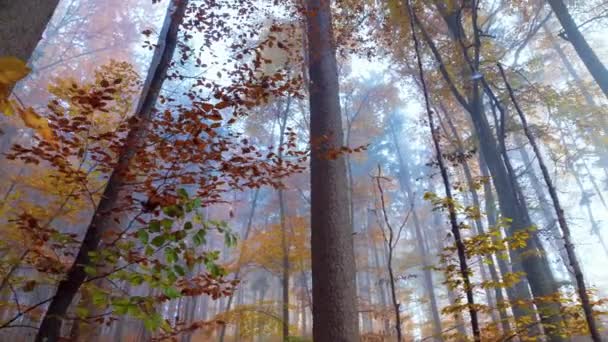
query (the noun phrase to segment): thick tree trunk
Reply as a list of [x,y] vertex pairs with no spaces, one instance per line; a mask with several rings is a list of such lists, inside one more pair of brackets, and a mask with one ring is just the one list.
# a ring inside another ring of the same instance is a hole
[[581,59],[596,82],[599,85],[606,97],[608,97],[608,71],[595,53],[582,34],[574,20],[570,14],[567,7],[562,0],[548,0],[551,7],[562,26],[566,35],[567,40],[572,44],[580,59]]
[[114,220],[116,210],[120,214],[120,199],[132,160],[145,138],[145,131],[165,79],[177,44],[179,28],[185,14],[188,0],[175,0],[169,7],[167,16],[159,38],[159,44],[152,60],[149,77],[144,85],[144,90],[135,115],[138,120],[128,133],[125,143],[119,155],[118,163],[110,178],[85,234],[82,244],[74,262],[65,279],[60,282],[56,292],[43,319],[36,338],[37,342],[55,342],[60,338],[61,332],[62,320],[79,289],[87,277],[85,266],[90,264],[89,253],[98,249],[104,234],[116,228]]
[[13,56],[27,62],[30,58],[57,7],[59,0],[0,0],[0,57],[5,56]]
[[342,119],[340,110],[338,78],[330,6],[330,2],[325,0],[306,0],[306,6],[309,70],[311,159],[311,241],[313,296],[313,337],[316,342],[333,341],[355,342],[359,340],[358,318],[356,294],[356,276],[352,226],[349,217],[345,157],[340,155],[335,159],[329,157],[330,150],[339,149],[343,141]]
[[[520,321],[534,311],[532,304],[533,299],[530,290],[526,281],[522,280],[513,286],[505,289],[513,310],[514,318]],[[498,218],[496,209],[495,200],[490,182],[484,182],[483,186],[484,190],[485,208],[488,225],[490,227],[496,227]],[[505,259],[509,254],[504,255],[497,255],[496,261],[501,275],[503,277],[512,271]],[[479,156],[480,173],[484,177],[489,178],[489,172],[482,156]],[[518,270],[522,269],[520,263],[514,267]],[[523,305],[518,303],[517,299],[523,301]]]

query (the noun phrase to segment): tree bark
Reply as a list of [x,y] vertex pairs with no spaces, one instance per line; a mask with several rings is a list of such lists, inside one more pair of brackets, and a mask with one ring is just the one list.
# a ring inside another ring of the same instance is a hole
[[567,39],[573,46],[579,57],[581,59],[596,82],[599,85],[606,97],[608,97],[608,71],[593,50],[585,38],[580,31],[574,20],[570,14],[567,7],[562,0],[548,0],[551,7],[565,32]]
[[85,266],[90,264],[89,253],[97,250],[102,242],[102,236],[115,228],[114,218],[120,211],[120,200],[132,160],[142,144],[144,139],[148,121],[151,119],[155,105],[168,71],[178,40],[179,27],[184,17],[188,0],[174,0],[169,8],[159,39],[159,43],[151,63],[150,73],[146,81],[142,95],[135,114],[137,121],[130,130],[120,153],[117,165],[112,173],[87,229],[82,244],[74,262],[64,279],[59,284],[56,292],[43,319],[36,338],[36,342],[55,342],[60,338],[61,332],[62,320],[79,289],[87,277]]
[[341,147],[343,140],[342,120],[340,108],[338,79],[330,4],[328,0],[306,0],[306,11],[309,65],[311,161],[311,238],[313,301],[313,339],[318,342],[331,341],[358,342],[359,336],[356,291],[356,276],[352,226],[349,217],[345,158],[341,154],[331,161],[327,152]]
[[16,57],[26,62],[29,60],[58,5],[59,0],[0,0],[0,43],[0,57],[5,56],[11,56]]

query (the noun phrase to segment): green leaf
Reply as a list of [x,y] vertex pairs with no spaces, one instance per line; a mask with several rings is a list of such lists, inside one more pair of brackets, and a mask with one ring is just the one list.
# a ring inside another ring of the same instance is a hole
[[129,305],[128,303],[116,302],[118,303],[113,303],[113,307],[115,312],[120,315],[126,315],[129,309]]
[[97,270],[92,266],[88,265],[84,267],[84,269],[85,273],[90,276],[95,276],[97,274]]
[[131,284],[136,285],[140,285],[142,284],[144,280],[142,275],[136,273],[131,275],[129,281],[130,279]]
[[166,236],[164,235],[157,235],[151,242],[153,246],[159,247],[163,245],[166,239]]
[[136,317],[141,316],[141,310],[140,310],[138,305],[132,303],[127,306],[127,314],[131,316]]
[[207,260],[205,263],[207,270],[213,277],[218,277],[224,275],[225,272],[224,269],[219,266],[211,260]]
[[147,244],[149,241],[149,236],[148,232],[144,229],[140,229],[137,233],[138,238],[142,243],[143,244]]
[[183,215],[183,211],[180,206],[174,205],[173,205],[163,208],[163,211],[167,216],[175,218],[177,217],[181,217]]
[[197,199],[194,199],[192,203],[194,208],[197,208],[201,206],[202,202],[200,198],[195,198]]
[[183,267],[177,264],[175,266],[174,264],[174,269],[177,274],[182,277],[186,275],[186,273]]
[[176,262],[178,257],[177,254],[174,249],[170,248],[168,248],[165,250],[165,254],[167,262],[171,264]]
[[165,288],[164,288],[163,292],[168,298],[173,299],[179,298],[181,295],[181,293],[174,287],[167,287]]
[[224,235],[225,239],[225,243],[227,247],[234,247],[236,244],[236,236],[229,232],[226,232]]
[[151,220],[149,224],[149,228],[150,232],[151,232],[155,233],[160,232],[161,225],[159,221],[157,220]]
[[184,228],[185,230],[189,230],[193,228],[193,226],[192,222],[189,221],[184,224]]
[[154,331],[160,327],[163,321],[162,316],[158,313],[153,313],[153,314],[145,316],[144,323],[145,328],[149,331]]
[[173,220],[164,218],[166,219],[162,219],[161,223],[162,227],[166,230],[170,230],[171,229],[173,224]]
[[167,269],[166,271],[167,275],[166,276],[169,283],[173,283],[177,280],[177,276],[171,269]]
[[94,289],[92,292],[92,298],[93,304],[97,307],[101,307],[101,306],[105,305],[106,302],[108,298],[106,294],[100,290]]
[[82,319],[86,318],[89,314],[89,310],[85,307],[77,307],[75,310],[77,316]]
[[188,193],[185,189],[181,188],[177,190],[177,192],[180,198],[184,199],[188,199],[189,197]]
[[199,246],[205,243],[206,242],[205,235],[206,237],[206,232],[204,229],[200,229],[193,237],[193,241],[196,246]]
[[146,256],[150,256],[154,254],[154,250],[151,246],[147,245],[149,246],[146,246],[145,251]]

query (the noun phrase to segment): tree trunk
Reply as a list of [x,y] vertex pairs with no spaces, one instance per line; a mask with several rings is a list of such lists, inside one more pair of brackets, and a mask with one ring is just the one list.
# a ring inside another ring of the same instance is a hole
[[556,223],[555,217],[552,211],[551,204],[549,203],[544,190],[538,178],[524,144],[519,135],[515,135],[515,143],[521,147],[518,150],[523,162],[529,169],[526,173],[538,200],[542,214],[545,219],[546,226],[545,228],[550,234],[549,241],[551,245],[558,254],[561,260],[561,264],[565,267],[568,279],[573,280],[568,270],[569,263],[567,254],[564,248],[564,244],[560,233]]
[[565,163],[567,169],[573,176],[577,184],[582,197],[580,204],[586,206],[587,215],[591,224],[591,231],[598,239],[607,257],[608,257],[608,246],[605,241],[600,230],[600,225],[596,220],[594,216],[593,211],[591,207],[591,195],[588,195],[583,183],[581,176],[577,170],[575,169],[573,157],[569,154],[569,147],[566,140],[563,131],[560,140],[564,147],[564,151],[566,159]]
[[[380,297],[380,302],[383,312],[387,307],[388,303],[386,293],[386,289],[383,284],[384,280],[381,273],[379,273],[377,280],[378,289]],[[377,269],[384,269],[380,260],[379,253],[375,240],[371,240],[372,244],[373,253],[374,259],[374,267]],[[381,315],[383,324],[383,329],[382,334],[388,334],[389,330],[389,322],[387,318]],[[372,209],[368,209],[368,218],[372,215],[370,212]]]
[[[593,108],[597,106],[596,102],[584,83],[581,77],[568,57],[560,45],[552,35],[546,25],[547,24],[543,24],[543,29],[547,35],[553,49],[559,57],[562,63],[581,91],[587,105]],[[603,142],[591,128],[585,128],[585,131],[590,132],[591,137],[590,138],[597,153],[604,171],[605,176],[608,176],[608,155],[605,144]],[[600,114],[599,118],[604,134],[608,135],[608,122],[604,116]]]
[[[433,334],[437,339],[441,339],[441,334],[442,328],[440,315],[434,291],[434,286],[432,278],[432,271],[430,268],[430,264],[425,246],[421,224],[417,213],[413,207],[412,218],[414,225],[415,235],[418,246],[419,252],[423,260],[423,277],[426,292],[429,298],[429,310],[431,314],[433,323]],[[411,181],[411,172],[408,164],[404,159],[395,131],[395,125],[391,125],[390,133],[395,150],[395,154],[397,155],[399,164],[399,180],[402,191],[406,196],[409,203],[414,203],[415,199]]]
[[[290,276],[289,251],[288,227],[286,221],[287,214],[283,188],[278,189],[279,212],[281,231],[282,265],[282,274],[281,278],[282,294],[282,335],[283,341],[287,341],[289,338],[289,280]],[[291,96],[289,96],[284,110],[280,112],[279,123],[279,148],[278,155],[280,160],[283,156],[283,151],[282,147],[287,123],[287,118],[290,110]]]
[[596,324],[593,312],[593,308],[587,291],[583,273],[578,260],[572,240],[570,229],[568,224],[555,187],[552,180],[534,136],[528,126],[527,120],[516,99],[512,88],[501,65],[497,64],[508,91],[510,97],[521,121],[524,132],[530,143],[534,152],[553,203],[558,222],[563,235],[564,245],[576,281],[578,292],[582,305],[589,331],[594,342],[600,342],[602,339]]
[[[492,176],[492,180],[497,191],[502,217],[512,220],[508,230],[510,235],[519,231],[526,230],[533,226],[527,208],[520,195],[520,190],[516,180],[507,169],[506,160],[501,159],[501,153],[489,124],[482,105],[482,97],[479,91],[479,81],[476,77],[472,82],[472,93],[468,101],[455,86],[452,78],[446,68],[442,58],[434,43],[415,15],[414,20],[421,31],[426,42],[439,64],[439,68],[445,80],[448,84],[454,96],[469,113],[479,140],[480,149]],[[555,281],[548,262],[542,252],[543,248],[534,232],[531,232],[531,237],[525,247],[511,252],[513,262],[515,266],[521,265],[526,275],[535,298],[539,298],[552,295],[558,291],[558,287]],[[557,334],[550,334],[550,327],[560,324],[559,305],[555,303],[539,304],[539,311],[542,312],[541,318],[554,342],[564,340]],[[470,58],[462,41],[455,41],[461,46],[463,56],[469,65],[463,65],[463,74],[471,76],[473,72],[478,72]],[[460,24],[455,28],[450,25],[449,18],[444,18],[449,28],[460,32],[464,32]],[[511,300],[524,299],[525,293],[518,293],[518,298],[511,298]],[[489,88],[482,77],[484,88]]]
[[0,57],[5,56],[13,56],[27,62],[30,58],[42,36],[60,0],[0,0],[0,43]]
[[[242,241],[246,241],[250,233],[253,222],[253,218],[254,218],[259,196],[259,188],[255,190],[253,198],[251,203],[251,210],[247,222],[244,235],[243,234]],[[221,326],[219,336],[219,341],[223,342],[225,338],[226,326],[225,324]],[[228,298],[227,303],[224,310],[226,312],[230,311],[233,301],[234,294]],[[240,265],[235,272],[234,279],[238,279],[240,275]],[[239,266],[241,263],[239,261]]]
[[572,44],[580,59],[581,59],[596,82],[599,85],[606,97],[608,97],[608,71],[588,43],[580,31],[574,20],[570,14],[567,7],[562,0],[548,0],[551,7],[562,26],[566,35],[567,40]]
[[311,160],[311,241],[313,296],[313,338],[316,342],[331,341],[358,342],[359,336],[356,291],[356,276],[352,226],[349,217],[345,159],[342,155],[330,159],[328,153],[339,149],[343,141],[342,119],[340,111],[339,88],[330,5],[328,0],[307,0],[306,5],[309,69]]
[[435,155],[443,183],[447,204],[448,216],[456,248],[460,273],[462,280],[467,302],[474,342],[481,341],[481,333],[478,318],[478,313],[475,304],[472,284],[470,279],[471,275],[470,268],[468,264],[464,242],[461,237],[460,227],[457,219],[457,215],[452,194],[452,189],[447,168],[444,161],[439,138],[439,134],[435,127],[433,114],[427,90],[419,44],[417,37],[415,28],[413,10],[410,5],[409,0],[405,0],[410,19],[410,25],[416,56],[417,63],[422,90],[425,102],[425,107],[430,131],[435,151]]
[[36,338],[37,342],[55,342],[60,338],[61,332],[62,320],[79,289],[87,277],[85,266],[90,264],[89,253],[97,250],[105,233],[112,231],[115,227],[114,217],[121,211],[119,202],[133,157],[139,149],[143,142],[147,125],[152,116],[153,110],[167,74],[178,40],[179,27],[184,17],[188,0],[175,0],[170,6],[159,38],[159,43],[151,63],[150,73],[146,82],[135,116],[138,120],[130,130],[120,153],[117,165],[112,173],[85,234],[82,244],[74,262],[64,279],[59,284],[56,292],[43,319]]
[[[473,206],[481,210],[480,200],[473,180],[473,176],[467,160],[465,159],[461,161],[464,175],[468,190],[471,196]],[[451,135],[443,125],[442,126],[445,134],[454,138],[456,144],[457,150],[460,155],[465,155],[465,150],[462,140],[451,118],[447,113],[445,107],[440,103],[441,110],[450,129]],[[500,321],[504,333],[510,330],[508,315],[505,308],[501,306],[497,309],[499,317],[496,317],[496,310],[491,312],[492,318],[494,322]],[[494,299],[489,288],[485,289],[488,305],[495,306],[496,302],[503,303],[504,299],[501,288],[495,286],[494,291]],[[479,260],[488,259],[492,262],[487,263],[490,272],[490,276],[493,282],[497,282],[500,280],[497,272],[495,268],[492,255],[489,255]],[[480,215],[474,219],[476,230],[476,234],[481,235],[486,233]],[[482,279],[486,280],[487,278],[483,262],[480,262],[480,268]],[[444,123],[439,115],[440,124]]]
[[[514,315],[516,320],[520,320],[534,311],[532,304],[532,295],[526,281],[522,280],[511,287],[505,289],[513,310]],[[495,201],[490,182],[484,182],[483,186],[484,190],[486,216],[489,227],[496,227],[498,218],[497,215]],[[510,254],[506,253],[505,256],[497,255],[496,259],[499,271],[503,277],[512,271],[505,259]],[[482,156],[479,157],[480,172],[483,177],[489,178],[489,172]],[[517,299],[522,300],[524,305],[517,303]],[[521,270],[521,264],[517,264],[516,269]]]

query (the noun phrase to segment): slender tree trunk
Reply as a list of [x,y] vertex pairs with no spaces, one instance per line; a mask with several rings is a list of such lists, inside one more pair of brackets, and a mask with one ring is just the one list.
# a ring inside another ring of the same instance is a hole
[[573,280],[568,270],[569,261],[559,229],[556,224],[557,223],[554,215],[552,211],[551,205],[546,197],[545,192],[537,176],[531,161],[530,157],[527,152],[523,142],[517,134],[515,137],[515,143],[520,146],[519,153],[525,166],[530,168],[526,174],[538,199],[542,214],[545,219],[546,227],[550,234],[549,240],[551,245],[560,257],[563,265],[565,266],[566,272],[570,280]]
[[409,0],[405,0],[410,19],[410,26],[416,54],[420,80],[425,101],[425,106],[428,122],[437,160],[441,175],[447,200],[447,206],[451,230],[456,246],[460,271],[460,275],[462,278],[464,291],[465,291],[473,336],[475,341],[481,341],[481,335],[478,318],[477,310],[475,304],[472,284],[470,280],[471,275],[466,255],[465,246],[461,237],[460,230],[455,209],[447,167],[445,165],[439,139],[439,135],[435,127],[433,113],[430,102],[425,79],[421,55],[414,22],[413,8],[410,5]]
[[[412,218],[414,225],[415,235],[419,251],[423,259],[423,275],[426,292],[429,298],[429,307],[433,323],[433,333],[437,339],[441,339],[441,334],[442,328],[440,315],[434,290],[434,286],[432,278],[432,272],[430,268],[430,264],[425,246],[421,223],[414,207],[412,213]],[[414,203],[415,199],[413,189],[411,182],[411,172],[408,164],[404,159],[395,130],[395,125],[391,125],[389,130],[399,163],[399,180],[402,191],[407,197],[408,203]]]
[[608,246],[605,241],[600,230],[600,227],[594,216],[593,211],[591,205],[590,195],[587,195],[581,176],[575,168],[573,159],[568,151],[569,147],[566,141],[563,132],[561,138],[561,142],[565,148],[566,164],[567,168],[574,177],[582,197],[581,202],[585,207],[587,212],[588,217],[592,227],[591,230],[592,233],[597,236],[606,256],[608,256]]
[[[516,232],[529,229],[533,225],[516,180],[507,169],[507,160],[502,159],[497,143],[484,112],[479,91],[479,79],[471,75],[478,72],[470,58],[458,32],[464,32],[460,23],[455,28],[449,18],[444,19],[455,37],[460,37],[455,43],[460,45],[465,59],[469,65],[463,67],[463,73],[470,76],[473,80],[471,100],[467,101],[455,85],[435,44],[416,16],[413,16],[414,21],[421,31],[425,41],[434,55],[441,73],[451,90],[454,96],[469,113],[479,140],[481,151],[492,175],[492,180],[497,191],[502,216],[512,220],[508,230],[510,235]],[[539,298],[552,295],[558,291],[558,287],[555,281],[548,262],[542,251],[544,249],[533,231],[526,247],[511,252],[514,267],[521,265],[526,275],[535,298]],[[551,328],[561,322],[560,310],[558,303],[539,303],[539,312],[541,312],[541,319],[553,342],[563,340],[557,333],[553,333]],[[481,80],[485,90],[489,92],[489,87],[482,76]],[[522,292],[511,300],[521,299],[526,294]],[[479,45],[476,41],[475,50],[479,50]]]
[[332,160],[327,153],[340,148],[343,141],[342,118],[340,111],[338,76],[337,71],[330,4],[327,0],[306,0],[306,6],[309,70],[311,161],[311,237],[313,296],[313,338],[316,342],[331,341],[357,342],[359,338],[358,317],[356,295],[356,276],[352,226],[349,218],[347,185],[346,180],[346,164],[343,155]]
[[498,64],[500,72],[508,91],[510,97],[521,121],[524,132],[530,143],[534,152],[553,203],[558,222],[563,234],[564,246],[575,277],[578,290],[589,331],[594,342],[599,342],[602,340],[594,318],[593,309],[586,287],[584,276],[577,257],[571,235],[570,229],[568,224],[555,187],[552,180],[534,136],[529,128],[526,118],[518,103],[513,90],[507,78],[502,66]]
[[300,273],[300,286],[305,289],[306,293],[304,298],[302,300],[302,335],[307,337],[308,333],[308,313],[306,308],[311,306],[310,305],[310,299],[308,296],[308,283],[307,278],[305,272]]
[[[581,91],[587,105],[593,108],[597,106],[596,102],[584,83],[582,78],[579,74],[561,46],[551,34],[545,23],[543,25],[543,29],[547,35],[553,49],[556,53],[564,66]],[[602,165],[604,169],[605,176],[608,176],[608,152],[604,143],[591,128],[585,128],[585,131],[591,133],[591,140]],[[601,127],[604,134],[608,135],[608,122],[603,115],[599,115],[598,117],[602,127]]]
[[[278,188],[279,213],[281,232],[282,264],[282,274],[281,278],[282,292],[282,335],[283,341],[287,341],[289,338],[289,280],[290,276],[288,228],[286,221],[287,214],[283,188]],[[283,156],[282,149],[287,121],[288,114],[290,109],[291,97],[288,97],[286,107],[280,114],[282,114],[279,118],[279,148],[278,155],[280,159]]]
[[581,59],[596,82],[599,85],[606,97],[608,97],[608,70],[602,63],[582,34],[574,20],[570,14],[567,7],[562,0],[547,0],[562,26],[566,35],[567,40],[572,44],[580,59]]
[[82,244],[74,262],[64,279],[59,284],[56,292],[43,319],[36,338],[36,342],[55,342],[60,338],[62,321],[74,297],[87,277],[85,266],[90,264],[89,253],[97,250],[105,233],[115,229],[115,223],[113,219],[116,209],[120,212],[120,199],[132,160],[144,140],[147,123],[150,119],[163,83],[166,77],[178,40],[179,27],[184,17],[188,0],[175,0],[169,7],[168,13],[159,40],[159,44],[152,60],[149,77],[144,86],[144,90],[135,115],[138,121],[130,130],[120,153],[118,163],[110,178],[85,234]]
[[13,56],[27,62],[30,58],[57,7],[59,0],[0,0],[0,43],[0,57],[5,56]]
[[[386,289],[383,284],[384,279],[380,273],[377,279],[378,289],[380,296],[380,303],[383,311],[388,305],[388,303],[385,290]],[[376,270],[385,269],[382,266],[379,255],[379,252],[376,244],[376,240],[371,239],[374,259],[374,266]],[[383,334],[387,334],[389,331],[389,324],[388,320],[383,315]],[[368,209],[368,217],[372,215],[370,212],[371,209]]]
[[[480,200],[474,183],[472,173],[467,159],[461,161],[463,171],[468,190],[471,196],[473,206],[481,210]],[[464,156],[465,150],[462,140],[451,118],[447,113],[444,106],[440,102],[440,107],[451,132],[451,135],[443,125],[443,120],[439,117],[440,122],[446,135],[454,137],[458,153]],[[505,308],[501,306],[498,309],[498,317],[496,317],[496,311],[492,311],[492,317],[494,322],[500,321],[504,333],[510,330],[508,315]],[[487,301],[489,305],[496,304],[496,302],[503,303],[504,299],[501,288],[495,286],[494,291],[495,298],[492,298],[490,289],[485,290]],[[492,254],[481,259],[489,259],[491,262],[487,264],[492,281],[496,283],[500,280],[496,268],[495,270]],[[474,219],[476,230],[476,234],[481,235],[486,233],[480,215]],[[480,262],[480,267],[482,279],[486,280],[487,276],[485,272],[484,263]]]

